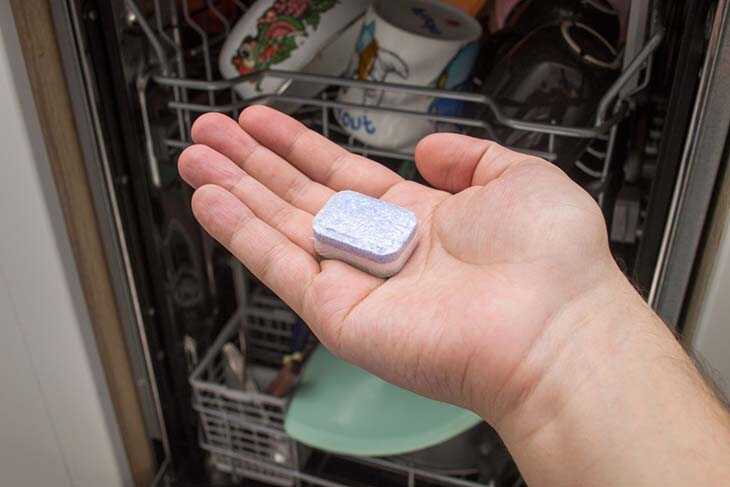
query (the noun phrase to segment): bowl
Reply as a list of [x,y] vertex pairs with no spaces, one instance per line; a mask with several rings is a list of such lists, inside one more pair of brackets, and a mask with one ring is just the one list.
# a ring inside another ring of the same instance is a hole
[[385,456],[400,455],[426,449],[450,440],[482,423],[481,417],[458,407],[426,398],[392,385],[369,373],[335,357],[321,345],[314,352],[303,370],[299,385],[293,394],[285,419],[285,430],[289,436],[309,446],[334,453],[364,456]]

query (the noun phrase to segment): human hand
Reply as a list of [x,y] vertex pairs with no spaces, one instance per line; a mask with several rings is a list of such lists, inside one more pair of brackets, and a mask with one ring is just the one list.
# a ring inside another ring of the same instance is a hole
[[[594,200],[556,167],[542,160],[510,151],[490,142],[452,134],[430,135],[415,150],[418,170],[436,189],[406,181],[382,165],[348,152],[288,117],[267,107],[250,107],[241,114],[240,124],[221,114],[206,114],[193,126],[194,145],[184,151],[179,160],[180,174],[194,187],[193,210],[203,226],[300,315],[331,351],[391,382],[432,397],[473,409],[498,429],[529,485],[726,485],[730,480],[730,416],[707,386],[673,336],[622,276],[609,252],[604,220]],[[386,281],[337,261],[317,259],[313,251],[312,218],[332,194],[347,188],[412,209],[419,218],[420,243],[403,270]]]
[[[221,114],[204,114],[193,126],[194,145],[185,150],[178,161],[182,177],[197,189],[191,205],[201,224],[306,321],[324,345],[338,355],[392,382],[431,397],[469,407],[495,423],[539,383],[554,358],[541,345],[541,341],[557,342],[554,322],[569,306],[597,288],[621,277],[610,255],[603,216],[593,199],[555,166],[540,159],[513,152],[491,142],[453,134],[435,134],[424,139],[415,151],[418,170],[438,190],[405,180],[378,163],[350,153],[287,116],[264,106],[246,108],[238,123]],[[352,189],[413,210],[419,218],[420,243],[403,270],[388,280],[376,278],[338,261],[318,260],[313,251],[312,218],[335,191]]]

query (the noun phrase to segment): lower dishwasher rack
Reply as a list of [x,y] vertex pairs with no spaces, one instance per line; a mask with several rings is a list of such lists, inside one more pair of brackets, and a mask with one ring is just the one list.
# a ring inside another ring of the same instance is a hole
[[[254,296],[247,305],[239,309],[226,324],[218,337],[191,375],[190,381],[193,391],[193,407],[199,415],[200,430],[199,441],[200,447],[209,453],[212,465],[217,469],[237,477],[251,479],[283,487],[306,485],[326,487],[349,487],[362,484],[331,479],[304,468],[307,460],[312,455],[312,449],[298,443],[286,434],[283,426],[287,400],[259,392],[248,392],[225,385],[223,348],[226,343],[238,340],[241,325],[251,316],[255,317],[259,336],[269,327],[269,339],[274,343],[267,348],[276,348],[276,344],[291,338],[291,329],[297,317],[282,303],[273,308],[270,297],[260,304]],[[410,487],[433,486],[458,487],[475,487],[482,484],[457,476],[448,475],[381,458],[357,457],[329,454],[324,455],[366,470],[365,477],[388,473],[396,484]]]

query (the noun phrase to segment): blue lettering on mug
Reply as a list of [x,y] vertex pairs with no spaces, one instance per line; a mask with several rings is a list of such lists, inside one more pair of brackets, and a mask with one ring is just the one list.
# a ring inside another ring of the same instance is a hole
[[344,127],[354,131],[358,131],[363,130],[370,135],[375,134],[377,130],[372,120],[369,119],[366,114],[354,117],[349,113],[344,111],[339,111],[338,116],[339,121]]
[[417,16],[422,19],[424,28],[434,35],[442,35],[441,31],[438,27],[435,20],[429,13],[426,9],[419,7],[414,7],[410,10]]

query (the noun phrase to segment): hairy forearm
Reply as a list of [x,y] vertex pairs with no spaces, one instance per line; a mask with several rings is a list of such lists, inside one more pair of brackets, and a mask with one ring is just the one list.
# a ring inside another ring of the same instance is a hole
[[527,364],[522,373],[539,377],[531,388],[522,394],[514,408],[499,421],[498,428],[530,485],[730,485],[730,416],[665,325],[645,304],[624,278],[617,275],[616,280],[581,296],[555,316],[544,337],[539,340],[526,358]]

